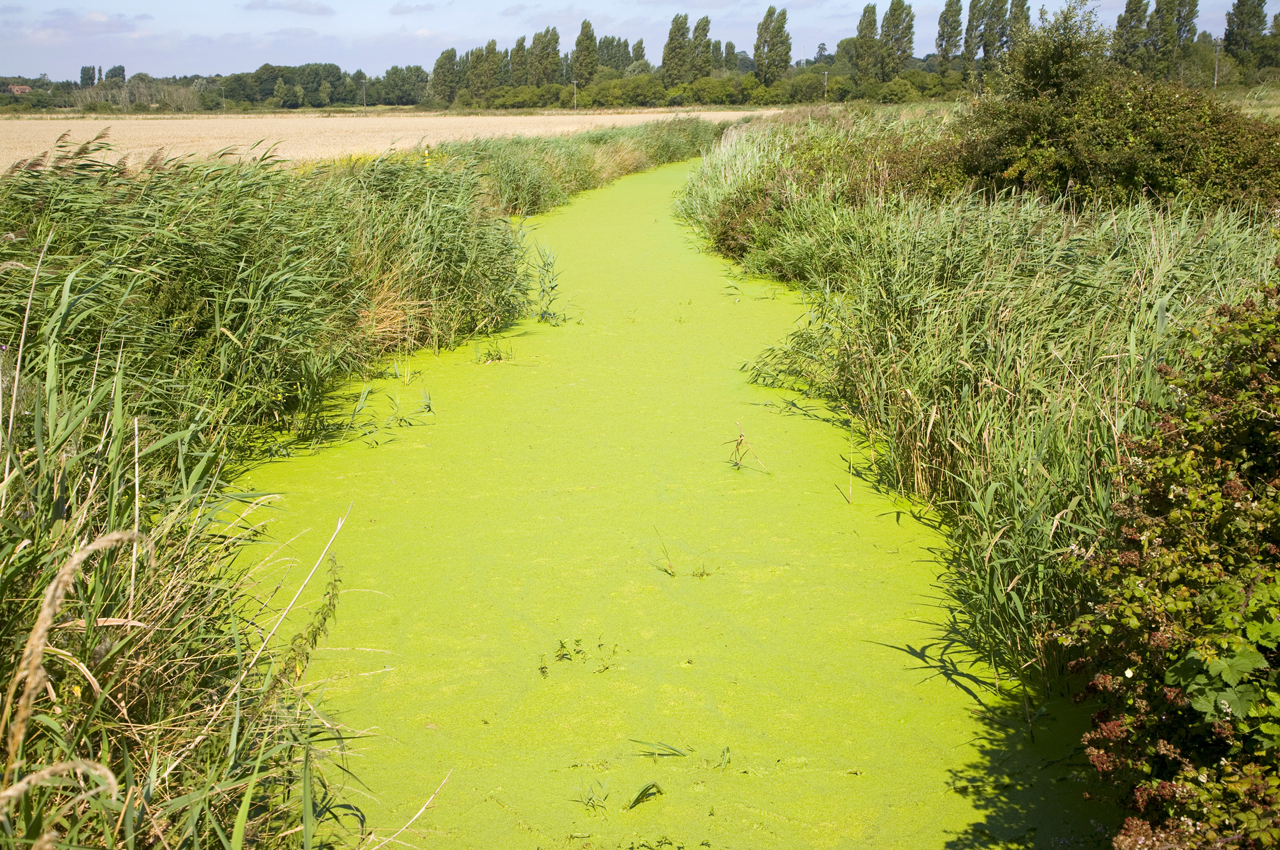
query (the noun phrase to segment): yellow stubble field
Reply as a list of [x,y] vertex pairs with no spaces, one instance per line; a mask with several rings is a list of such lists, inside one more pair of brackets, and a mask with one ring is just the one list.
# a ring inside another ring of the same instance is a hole
[[543,114],[495,115],[455,115],[397,112],[370,113],[178,117],[86,116],[28,117],[0,120],[0,169],[50,149],[64,132],[77,144],[92,138],[105,129],[115,149],[133,159],[150,157],[157,149],[164,149],[167,155],[208,154],[232,147],[242,154],[256,144],[255,152],[273,144],[276,156],[291,160],[314,160],[351,154],[373,153],[478,137],[505,136],[547,136],[689,116],[716,121],[731,120],[759,112],[723,111],[647,111],[617,112],[550,112]]

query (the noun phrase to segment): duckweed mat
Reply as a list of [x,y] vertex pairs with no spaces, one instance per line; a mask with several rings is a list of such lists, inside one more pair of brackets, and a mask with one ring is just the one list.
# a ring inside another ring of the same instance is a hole
[[294,563],[284,581],[310,568],[340,516],[351,511],[335,546],[344,588],[334,629],[317,653],[311,676],[327,712],[365,735],[352,742],[350,801],[381,840],[410,821],[446,777],[433,804],[395,840],[428,848],[901,848],[1098,846],[1071,747],[1085,719],[1053,705],[1029,726],[997,706],[965,669],[937,665],[943,611],[934,586],[941,535],[849,472],[850,435],[823,410],[795,396],[749,384],[740,366],[786,334],[804,310],[795,297],[767,282],[741,280],[729,264],[703,252],[669,210],[690,166],[678,165],[623,179],[527,224],[557,258],[562,326],[525,322],[500,339],[397,364],[398,377],[375,384],[369,396],[407,411],[429,397],[432,411],[413,425],[257,468],[245,484],[283,494],[270,529]]

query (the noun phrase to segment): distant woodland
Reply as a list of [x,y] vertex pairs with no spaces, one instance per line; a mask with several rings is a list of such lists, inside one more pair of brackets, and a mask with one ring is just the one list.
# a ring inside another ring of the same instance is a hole
[[[710,17],[675,16],[660,54],[639,39],[597,34],[588,20],[570,43],[552,26],[500,49],[496,39],[466,51],[444,50],[428,71],[425,65],[392,66],[380,77],[326,63],[285,66],[266,64],[251,72],[208,76],[154,77],[144,72],[127,76],[125,67],[82,66],[79,80],[52,81],[48,78],[0,77],[0,111],[189,112],[359,108],[383,105],[438,110],[680,106],[685,105],[765,105],[856,100],[900,103],[980,91],[1016,39],[1030,24],[1029,0],[971,0],[966,13],[961,0],[948,0],[937,22],[935,50],[922,58],[913,56],[916,22],[911,3],[891,0],[881,14],[874,3],[865,5],[856,31],[832,45],[821,43],[812,57],[793,57],[787,10],[769,6],[750,45],[715,38]],[[1197,30],[1198,0],[1129,0],[1111,32],[1111,59],[1139,73],[1196,87],[1258,83],[1280,78],[1280,13],[1267,23],[1264,0],[1234,0],[1222,38]]]

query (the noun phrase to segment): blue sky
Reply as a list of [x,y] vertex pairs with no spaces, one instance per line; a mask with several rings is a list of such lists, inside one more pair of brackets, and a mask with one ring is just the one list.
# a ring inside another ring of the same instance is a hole
[[[125,66],[128,74],[143,71],[156,76],[227,73],[252,70],[264,63],[336,62],[346,70],[380,74],[389,66],[418,64],[430,69],[439,53],[450,46],[465,50],[494,38],[505,48],[519,36],[556,25],[563,50],[571,46],[583,19],[590,19],[597,34],[644,39],[651,62],[658,63],[672,16],[681,13],[712,18],[711,38],[731,41],[750,52],[757,24],[769,3],[725,0],[694,4],[656,0],[616,0],[588,5],[530,0],[377,0],[361,3],[344,0],[209,0],[197,4],[156,0],[92,0],[84,6],[68,0],[46,3],[29,0],[0,0],[0,75],[48,75],[54,79],[78,79],[80,65]],[[833,0],[800,0],[786,4],[795,57],[812,56],[822,41],[833,51],[838,40],[853,34],[864,3]],[[942,0],[919,0],[912,4],[916,15],[916,55],[931,52]],[[1220,35],[1230,0],[1202,0],[1198,25]],[[1101,22],[1113,26],[1124,0],[1108,0],[1096,6]]]

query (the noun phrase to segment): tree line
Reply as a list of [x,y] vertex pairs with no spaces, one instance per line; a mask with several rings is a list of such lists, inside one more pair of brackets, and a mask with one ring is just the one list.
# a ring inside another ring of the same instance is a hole
[[[793,60],[787,10],[769,6],[760,21],[750,51],[713,36],[710,16],[674,15],[657,67],[650,62],[643,39],[596,34],[590,20],[584,20],[572,44],[564,44],[556,27],[546,28],[500,49],[496,39],[466,51],[445,49],[428,72],[423,65],[392,66],[381,77],[349,72],[329,62],[286,67],[266,63],[255,71],[228,75],[155,78],[140,73],[127,78],[124,67],[83,66],[79,82],[0,78],[0,110],[78,107],[87,111],[114,111],[329,108],[387,105],[437,109],[659,106],[694,104],[772,104],[859,99],[898,102],[981,90],[1018,36],[1032,25],[1028,0],[970,0],[966,14],[962,0],[947,0],[938,20],[934,53],[914,58],[915,14],[907,0],[890,0],[881,15],[876,3],[866,3],[854,34],[839,40],[833,53],[822,42],[813,57]],[[1111,59],[1137,72],[1202,87],[1280,79],[1280,13],[1267,23],[1264,0],[1234,0],[1221,40],[1197,28],[1198,0],[1128,0],[1112,34]],[[31,86],[28,95],[3,94],[8,84]]]

